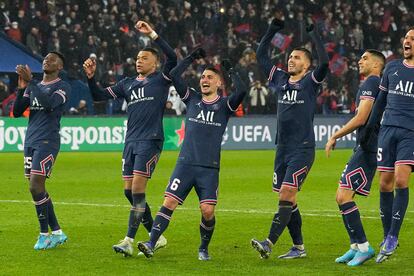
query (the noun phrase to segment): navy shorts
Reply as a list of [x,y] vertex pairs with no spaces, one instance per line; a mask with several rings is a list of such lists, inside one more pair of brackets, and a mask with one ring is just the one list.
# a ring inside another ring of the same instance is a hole
[[181,206],[193,187],[194,187],[199,199],[199,204],[207,204],[216,205],[217,203],[219,176],[219,169],[215,168],[196,166],[178,163],[175,168],[173,173],[170,179],[165,193],[165,197],[169,197],[175,199]]
[[384,172],[394,172],[395,165],[409,165],[414,166],[414,131],[402,128],[389,126],[381,126],[379,134],[378,142],[377,161],[378,166],[377,169]]
[[340,188],[347,189],[355,191],[355,193],[366,196],[370,193],[371,184],[375,174],[377,163],[376,158],[376,154],[372,152],[368,152],[363,150],[359,145],[358,147],[354,152],[347,164],[341,176],[339,183]]
[[129,142],[125,143],[122,159],[122,174],[124,180],[132,180],[134,175],[138,175],[150,178],[155,168],[160,156],[162,149],[163,143],[160,141],[147,140],[143,141],[139,141]]
[[273,186],[273,191],[278,192],[280,191],[282,185],[297,188],[299,191],[307,175],[311,168],[314,161],[315,155],[315,148],[298,148],[294,149],[290,148],[278,147],[276,153],[274,165]]
[[25,177],[30,178],[30,174],[36,175],[40,175],[44,176],[49,177],[51,173],[53,165],[57,157],[59,150],[58,148],[53,148],[41,146],[35,147],[24,147],[24,163]]

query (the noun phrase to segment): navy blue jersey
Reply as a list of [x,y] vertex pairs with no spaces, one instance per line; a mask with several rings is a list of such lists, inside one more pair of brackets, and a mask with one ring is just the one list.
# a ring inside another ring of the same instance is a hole
[[320,82],[314,78],[313,71],[309,72],[300,80],[296,82],[289,81],[290,74],[274,66],[269,75],[269,79],[270,85],[274,87],[277,94],[278,103],[277,112],[277,128],[276,143],[278,146],[295,147],[315,147],[315,138],[313,128],[313,122],[316,105],[316,100],[320,87]]
[[228,98],[219,96],[214,100],[210,102],[203,100],[201,94],[192,89],[188,89],[186,94],[182,99],[187,107],[185,131],[185,137],[178,159],[177,163],[219,168],[222,137],[228,122],[230,116],[233,112],[228,102]]
[[163,125],[162,120],[171,82],[169,76],[169,72],[176,64],[176,56],[174,50],[163,40],[159,37],[154,41],[163,51],[166,55],[167,59],[162,72],[155,72],[145,78],[133,77],[126,78],[112,86],[108,87],[103,90],[97,87],[95,80],[93,78],[88,80],[89,87],[95,100],[113,99],[120,98],[124,98],[128,105],[127,112],[128,118],[125,142],[149,140],[164,140]]
[[[361,84],[357,92],[356,99],[356,106],[358,107],[360,102],[362,100],[370,100],[374,102],[377,97],[380,90],[379,89],[380,77],[376,76],[370,76]],[[376,152],[377,148],[377,144],[379,128],[375,128],[377,129],[371,134],[375,136],[370,138],[370,142],[365,149],[370,150],[368,151]],[[356,145],[360,144],[361,135],[364,131],[365,125],[357,128],[357,132]],[[358,112],[358,108],[357,109],[356,112]]]
[[269,85],[274,87],[276,91],[278,100],[277,117],[277,130],[275,142],[278,146],[295,148],[300,147],[315,147],[315,142],[313,126],[313,121],[316,104],[317,95],[320,89],[320,85],[329,70],[328,66],[329,58],[325,50],[322,42],[316,31],[309,32],[315,47],[318,57],[318,65],[314,70],[307,73],[301,80],[294,82],[289,81],[289,74],[272,64],[269,52],[271,41],[277,31],[281,29],[280,26],[276,28],[270,24],[265,34],[262,38],[256,52],[258,62],[265,74],[269,76]]
[[227,125],[230,115],[235,111],[242,101],[247,91],[246,87],[238,74],[232,70],[229,72],[236,90],[228,97],[217,96],[214,100],[208,101],[204,100],[201,93],[189,87],[182,78],[181,75],[194,60],[193,56],[186,56],[170,73],[175,87],[178,93],[187,107],[185,132],[185,136],[182,148],[179,155],[177,163],[217,168],[220,166],[220,157],[222,137]]
[[15,115],[20,116],[18,110],[24,111],[25,108],[30,107],[30,113],[28,126],[25,138],[25,147],[33,147],[39,145],[45,145],[49,147],[58,148],[60,147],[60,137],[59,133],[60,127],[60,120],[64,110],[64,105],[67,101],[71,89],[69,84],[59,78],[50,82],[41,82],[36,84],[32,81],[25,90],[21,98],[18,96],[15,103]]
[[162,120],[168,95],[169,87],[172,83],[162,72],[157,72],[144,79],[136,78],[125,78],[113,86],[105,88],[105,91],[115,99],[119,97],[125,99],[128,105],[127,112],[128,118],[125,142],[131,141],[148,140],[163,140],[164,136]]
[[388,93],[386,107],[383,116],[382,125],[395,126],[408,129],[414,131],[414,67],[407,64],[402,60],[393,60],[386,65],[381,81],[380,88],[383,93]]

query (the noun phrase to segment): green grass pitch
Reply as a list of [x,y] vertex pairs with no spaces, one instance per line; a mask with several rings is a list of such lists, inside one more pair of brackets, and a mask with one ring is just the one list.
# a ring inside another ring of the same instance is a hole
[[[303,228],[305,244],[308,254],[307,258],[296,260],[278,260],[277,256],[287,251],[291,245],[290,235],[285,231],[275,247],[270,259],[262,261],[250,245],[250,239],[254,237],[262,239],[267,235],[273,214],[277,207],[277,195],[271,191],[274,151],[223,151],[220,179],[219,202],[216,215],[217,220],[215,232],[210,247],[211,262],[201,262],[197,260],[200,215],[197,199],[193,191],[183,206],[174,213],[170,225],[165,234],[168,240],[167,248],[161,250],[150,260],[136,256],[137,248],[132,258],[126,258],[113,252],[111,246],[125,236],[129,209],[127,202],[123,195],[123,183],[120,176],[121,162],[121,153],[60,153],[51,178],[47,183],[47,188],[53,199],[60,224],[70,239],[67,243],[55,249],[37,252],[33,248],[38,232],[38,224],[26,181],[23,176],[23,158],[21,153],[0,154],[1,181],[0,192],[0,275],[129,275],[144,275],[148,273],[158,275],[234,275],[238,274],[261,275],[325,275],[376,274],[413,275],[414,243],[411,239],[414,235],[414,205],[412,199],[400,235],[400,246],[389,261],[377,265],[372,259],[361,267],[352,268],[334,263],[334,259],[348,249],[348,239],[335,202],[335,193],[339,177],[350,154],[350,150],[335,150],[330,159],[326,158],[323,151],[318,151],[314,165],[298,197],[299,206],[303,217]],[[359,207],[368,239],[377,251],[382,238],[382,229],[378,213],[379,201],[377,177],[373,184],[371,195],[367,198],[357,197],[356,201]],[[162,195],[169,177],[173,170],[178,152],[165,151],[162,155],[147,192],[147,198],[154,215],[162,202]],[[148,236],[144,228],[140,227],[136,240],[147,240]]]

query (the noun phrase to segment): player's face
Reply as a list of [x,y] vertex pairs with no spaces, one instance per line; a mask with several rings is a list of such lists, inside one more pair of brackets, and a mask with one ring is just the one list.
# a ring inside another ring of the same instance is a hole
[[155,71],[157,66],[157,59],[155,55],[151,52],[147,51],[140,51],[137,56],[136,65],[136,69],[137,73],[145,76]]
[[403,54],[405,59],[410,59],[414,58],[414,29],[408,31],[403,41]]
[[62,69],[63,69],[62,61],[60,59],[56,54],[50,53],[44,58],[42,65],[42,67],[43,71],[47,74],[50,74],[61,70]]
[[360,74],[361,74],[364,76],[368,76],[371,72],[373,68],[375,60],[372,54],[368,52],[365,52],[361,57],[359,61],[358,60],[359,70]]
[[202,94],[204,94],[208,95],[213,93],[217,93],[218,88],[221,86],[221,81],[220,76],[216,73],[210,70],[204,70],[204,71],[200,79],[200,86]]
[[288,61],[288,73],[293,76],[297,75],[302,74],[307,71],[310,65],[310,63],[305,54],[303,51],[295,50],[290,54]]

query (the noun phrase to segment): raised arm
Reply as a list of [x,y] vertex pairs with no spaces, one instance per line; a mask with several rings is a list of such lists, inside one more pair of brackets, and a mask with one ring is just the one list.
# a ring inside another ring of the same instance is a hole
[[121,91],[117,91],[117,89],[113,89],[112,87],[108,87],[104,89],[100,88],[97,84],[95,79],[94,76],[96,69],[96,61],[93,59],[89,58],[83,63],[83,68],[88,80],[88,86],[94,101],[104,101],[109,99],[113,99],[117,98]]
[[17,65],[16,68],[16,72],[18,75],[18,90],[16,93],[16,97],[13,108],[13,116],[17,118],[21,116],[24,112],[30,105],[30,91],[28,87],[28,83],[32,80],[32,76],[30,68],[26,65]]
[[266,76],[269,76],[273,66],[269,52],[270,43],[274,35],[279,31],[283,29],[284,25],[284,21],[276,18],[274,19],[273,19],[267,30],[265,34],[262,38],[256,51],[257,60]]
[[232,80],[235,87],[235,91],[229,96],[228,100],[228,104],[231,111],[236,111],[238,107],[242,102],[244,98],[247,93],[247,87],[239,75],[232,67],[231,63],[227,60],[223,60],[221,64],[222,66],[225,70],[230,76]]
[[176,54],[169,44],[157,34],[147,22],[143,21],[138,21],[135,26],[136,30],[143,34],[149,36],[162,51],[166,56],[167,60],[163,67],[163,73],[167,78],[171,78],[169,74],[172,68],[173,69],[177,64],[177,58]]
[[313,24],[312,24],[308,26],[307,25],[306,30],[310,36],[314,44],[318,57],[318,65],[314,71],[313,70],[313,75],[316,81],[321,83],[326,76],[328,72],[329,66],[329,58],[327,53],[325,49],[321,38]]
[[187,84],[181,76],[188,67],[194,60],[204,58],[206,55],[205,51],[201,48],[198,48],[195,50],[181,61],[170,71],[170,75],[172,79],[175,88],[182,99],[186,98],[186,95],[188,91],[188,86]]

